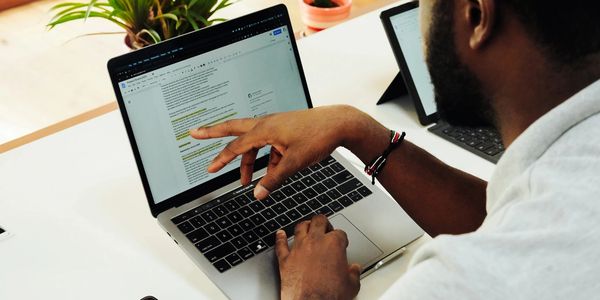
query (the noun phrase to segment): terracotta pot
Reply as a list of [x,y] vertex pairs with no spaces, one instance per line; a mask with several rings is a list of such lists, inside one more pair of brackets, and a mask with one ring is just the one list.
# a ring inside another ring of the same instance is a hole
[[342,22],[350,15],[352,0],[331,0],[339,6],[330,8],[323,8],[312,6],[311,4],[315,0],[300,0],[300,8],[302,20],[310,29],[321,30],[335,25]]

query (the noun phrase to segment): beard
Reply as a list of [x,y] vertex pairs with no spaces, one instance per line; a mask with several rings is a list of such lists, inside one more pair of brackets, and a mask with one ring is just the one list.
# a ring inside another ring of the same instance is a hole
[[491,104],[490,98],[485,95],[480,82],[475,75],[460,59],[455,48],[453,25],[453,1],[439,0],[433,6],[431,26],[426,40],[427,46],[426,61],[434,88],[435,100],[440,117],[452,125],[461,126],[494,126],[496,122],[495,113]]

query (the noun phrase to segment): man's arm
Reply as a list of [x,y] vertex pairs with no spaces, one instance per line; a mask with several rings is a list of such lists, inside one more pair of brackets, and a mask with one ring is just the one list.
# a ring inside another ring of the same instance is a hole
[[[487,182],[445,164],[424,150],[407,141],[403,141],[401,145],[391,152],[384,168],[377,178],[398,203],[429,235],[434,236],[441,234],[459,234],[473,231],[479,227],[486,215],[485,202],[486,197],[485,192]],[[361,133],[349,135],[343,146],[350,150],[366,164],[379,155],[388,147],[390,138],[390,131],[367,115],[353,123],[351,131]]]
[[[256,119],[243,119],[229,121],[210,127],[190,131],[192,137],[201,139],[214,138],[233,135],[238,136],[216,157],[208,168],[209,172],[217,172],[236,157],[242,155],[241,169],[243,185],[250,182],[257,149],[271,144],[272,150],[267,173],[260,181],[255,190],[255,196],[259,199],[265,198],[269,192],[279,187],[285,178],[306,167],[319,161],[324,158],[339,146],[345,147],[354,153],[364,162],[368,162],[385,150],[389,142],[389,130],[363,112],[348,106],[331,106],[302,111],[283,113]],[[383,185],[410,216],[425,230],[433,236],[443,233],[457,234],[473,231],[481,224],[485,216],[485,182],[444,164],[425,151],[405,140],[402,145],[392,152],[384,169],[378,178]]]

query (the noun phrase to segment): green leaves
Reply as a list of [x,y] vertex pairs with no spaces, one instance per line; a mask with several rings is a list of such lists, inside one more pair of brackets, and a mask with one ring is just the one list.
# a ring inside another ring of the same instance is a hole
[[90,0],[86,3],[72,2],[59,3],[50,9],[57,12],[47,25],[50,30],[60,24],[77,20],[85,20],[89,18],[102,18],[114,23],[126,31],[133,47],[141,47],[160,42],[171,37],[183,34],[209,26],[216,22],[226,21],[220,18],[211,18],[215,12],[232,4],[231,0],[94,0]]

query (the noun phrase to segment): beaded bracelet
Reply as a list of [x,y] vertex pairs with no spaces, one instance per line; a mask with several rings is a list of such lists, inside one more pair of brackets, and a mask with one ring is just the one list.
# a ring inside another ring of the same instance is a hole
[[386,150],[378,157],[373,160],[367,165],[365,166],[364,170],[368,175],[372,177],[372,184],[375,185],[375,180],[378,175],[381,171],[385,165],[387,160],[388,155],[397,147],[402,143],[406,134],[405,132],[399,133],[393,130],[390,130],[390,143]]

